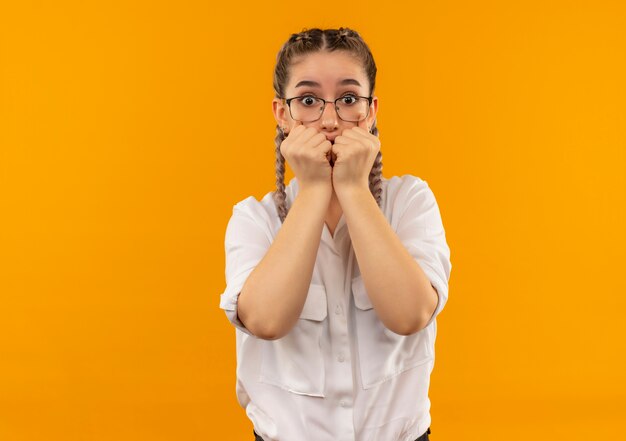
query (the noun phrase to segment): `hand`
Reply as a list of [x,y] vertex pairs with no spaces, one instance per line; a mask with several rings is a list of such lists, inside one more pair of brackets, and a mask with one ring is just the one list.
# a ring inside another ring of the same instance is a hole
[[301,189],[305,187],[313,186],[327,188],[329,195],[332,194],[332,183],[331,178],[332,168],[328,160],[328,157],[332,144],[327,140],[325,135],[312,127],[306,127],[300,122],[296,122],[296,124],[281,144],[280,149],[281,153],[284,157],[296,176]]
[[336,157],[332,171],[332,183],[336,193],[345,188],[364,188],[369,189],[369,175],[375,159],[380,149],[380,141],[378,137],[370,133],[367,127],[366,119],[359,122],[357,127],[344,130],[341,135],[335,138],[331,153]]

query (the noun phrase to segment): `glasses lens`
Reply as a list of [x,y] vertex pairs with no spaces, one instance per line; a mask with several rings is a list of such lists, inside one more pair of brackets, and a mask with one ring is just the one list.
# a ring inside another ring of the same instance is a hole
[[364,98],[357,97],[350,95],[346,95],[337,101],[338,112],[340,118],[346,121],[350,121],[355,122],[363,120],[367,117],[369,109],[369,101]]
[[[312,96],[304,96],[296,98],[291,101],[291,111],[293,119],[305,122],[310,122],[318,120],[322,112],[324,104],[323,100]],[[351,95],[346,95],[337,101],[338,114],[341,119],[346,121],[357,122],[363,120],[368,116],[369,108],[369,102],[366,98],[362,98]]]
[[310,122],[319,119],[323,106],[323,101],[313,96],[304,96],[293,99],[290,104],[292,117],[293,119],[305,122]]

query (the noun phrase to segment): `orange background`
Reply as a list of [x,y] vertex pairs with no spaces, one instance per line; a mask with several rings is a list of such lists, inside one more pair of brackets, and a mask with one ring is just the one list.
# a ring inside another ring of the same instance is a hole
[[625,310],[626,104],[626,7],[623,1],[496,2],[480,0],[407,3],[371,2],[315,2],[215,3],[198,1],[5,2],[0,7],[0,440],[252,440],[252,426],[235,397],[235,333],[218,304],[224,288],[224,232],[234,204],[250,195],[260,198],[275,187],[273,170],[275,123],[271,110],[273,66],[278,49],[291,33],[306,27],[352,27],[366,39],[377,61],[378,122],[385,177],[410,173],[427,180],[437,197],[451,250],[452,269],[448,304],[438,319],[437,357],[431,383],[432,441],[620,439],[625,434],[626,402]]

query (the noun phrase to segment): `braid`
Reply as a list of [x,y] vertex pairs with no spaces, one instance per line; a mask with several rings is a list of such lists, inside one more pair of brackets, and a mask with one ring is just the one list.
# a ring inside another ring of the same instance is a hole
[[351,37],[355,36],[353,31],[347,28],[341,27],[337,30],[337,38],[340,39],[344,40],[350,37]]
[[273,192],[273,197],[281,223],[283,223],[287,215],[288,210],[286,206],[286,196],[284,180],[285,170],[285,159],[280,150],[280,146],[285,138],[281,129],[277,125],[277,134],[275,138],[275,146],[276,157],[275,162],[276,184],[276,191]]
[[289,43],[300,43],[305,45],[313,42],[313,38],[309,31],[305,28],[304,28],[302,32],[292,34],[289,40]]
[[[379,151],[374,161],[369,177],[369,187],[372,194],[376,200],[378,206],[382,208],[382,153],[383,152]],[[373,126],[371,130],[371,133],[378,137],[378,130],[376,126],[376,120],[374,120]]]

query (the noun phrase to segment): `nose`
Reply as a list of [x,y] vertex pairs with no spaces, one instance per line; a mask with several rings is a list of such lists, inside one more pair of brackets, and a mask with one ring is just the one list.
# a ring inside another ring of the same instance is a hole
[[320,117],[321,123],[322,128],[333,128],[337,127],[339,120],[340,120],[338,116],[337,112],[335,108],[334,102],[328,102],[325,107],[322,114],[321,119]]

